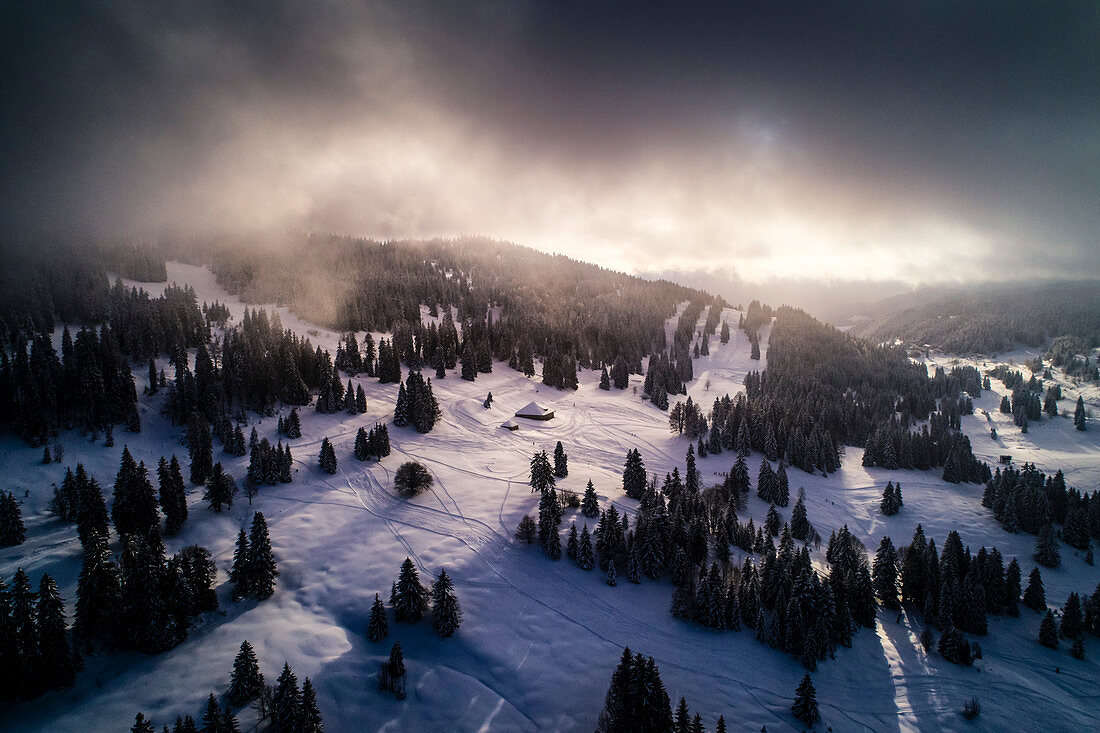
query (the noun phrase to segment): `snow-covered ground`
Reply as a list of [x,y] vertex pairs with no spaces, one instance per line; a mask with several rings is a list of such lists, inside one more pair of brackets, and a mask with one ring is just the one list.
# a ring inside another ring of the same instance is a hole
[[[720,713],[734,730],[799,730],[788,708],[804,671],[796,661],[755,641],[751,632],[715,632],[676,621],[668,612],[672,587],[667,581],[607,587],[599,570],[585,573],[566,559],[555,562],[512,538],[521,516],[537,512],[537,498],[526,485],[531,454],[561,441],[569,455],[569,476],[558,485],[580,492],[590,478],[602,499],[633,515],[637,505],[620,491],[626,450],[638,447],[649,471],[663,475],[683,463],[687,441],[669,434],[666,414],[639,399],[641,376],[625,390],[600,391],[597,372],[583,372],[577,392],[554,391],[497,363],[494,372],[467,383],[455,375],[433,382],[444,418],[430,435],[390,426],[393,455],[379,464],[358,462],[350,455],[357,427],[390,419],[397,387],[360,378],[369,402],[366,416],[328,415],[302,409],[303,437],[293,442],[295,483],[262,489],[251,507],[243,495],[228,513],[214,514],[201,499],[202,487],[189,489],[190,516],[182,534],[167,541],[170,553],[193,542],[209,547],[218,563],[221,611],[204,615],[185,643],[164,655],[114,653],[89,659],[75,686],[17,706],[5,714],[4,727],[14,730],[127,730],[139,710],[160,725],[186,713],[198,716],[209,692],[224,693],[234,655],[243,639],[252,642],[269,683],[287,660],[300,678],[312,677],[328,731],[592,730],[623,646],[654,656],[673,701],[683,695],[711,729]],[[1019,619],[991,617],[982,660],[967,670],[925,654],[919,644],[920,620],[882,612],[877,630],[864,630],[813,674],[825,725],[835,730],[955,730],[967,725],[958,713],[967,698],[979,697],[983,716],[973,725],[980,729],[1079,730],[1100,727],[1100,644],[1090,637],[1085,662],[1037,644],[1038,615],[1024,608]],[[1033,537],[1005,533],[980,504],[981,486],[945,484],[936,473],[862,468],[860,449],[848,449],[841,471],[827,478],[790,471],[792,493],[805,486],[810,520],[824,537],[845,522],[873,553],[883,535],[906,545],[919,521],[939,545],[952,528],[972,550],[995,546],[1030,572]],[[149,466],[172,452],[186,459],[179,432],[158,414],[163,394],[141,398],[142,434],[118,432],[113,449],[67,433],[64,465],[40,465],[41,453],[7,437],[0,445],[7,486],[23,499],[29,539],[23,546],[0,549],[0,575],[7,579],[22,566],[36,583],[43,571],[56,577],[72,614],[80,552],[74,528],[51,517],[44,509],[66,466],[81,461],[109,492],[124,443]],[[1065,419],[1035,425],[1023,436],[997,412],[1000,395],[987,393],[974,406],[989,411],[1002,437],[994,444],[980,412],[962,421],[978,456],[992,460],[1005,451],[1049,471],[1062,467],[1069,484],[1092,491],[1100,474],[1100,424],[1081,434]],[[406,555],[414,559],[426,583],[444,566],[452,576],[466,618],[456,637],[440,641],[425,621],[413,626],[391,623],[391,638],[374,645],[364,638],[368,611],[375,592],[385,597]],[[230,601],[226,575],[236,534],[256,509],[266,514],[281,575],[275,595],[263,603]],[[740,390],[745,373],[766,365],[749,359],[749,344],[730,310],[731,342],[711,338],[711,355],[697,360],[690,394],[707,410],[715,397]],[[1060,607],[1070,591],[1093,592],[1100,570],[1063,545],[1063,565],[1043,572],[1049,602]],[[408,697],[403,702],[377,690],[375,674],[394,640],[401,640],[408,668]],[[169,264],[169,279],[195,286],[201,301],[222,300],[238,319],[244,310],[204,269]],[[402,460],[424,461],[436,478],[433,490],[412,500],[396,497],[391,475]],[[547,423],[525,421],[514,434],[499,427],[516,409],[534,399],[557,411]],[[883,487],[890,479],[902,482],[906,507],[892,518],[877,511]],[[280,311],[283,323],[333,351],[339,337]],[[699,460],[704,483],[717,483],[733,461],[728,453]],[[328,476],[316,468],[320,441],[327,436],[335,443],[340,471]],[[752,494],[742,517],[762,521],[768,507]],[[218,453],[216,457],[240,480],[248,461]],[[251,417],[261,436],[276,440],[276,419]],[[571,509],[562,527],[586,521]],[[759,456],[752,456],[749,469],[755,478]],[[135,369],[140,392],[146,371]],[[493,407],[481,407],[491,389]],[[244,731],[254,718],[241,714]]]

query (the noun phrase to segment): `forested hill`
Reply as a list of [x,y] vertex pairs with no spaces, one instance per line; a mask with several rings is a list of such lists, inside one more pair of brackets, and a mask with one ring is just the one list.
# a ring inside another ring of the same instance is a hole
[[879,342],[899,340],[905,343],[926,344],[954,353],[993,353],[1010,350],[1018,344],[1034,347],[1045,345],[1054,338],[1068,336],[1079,339],[1081,349],[1100,345],[1100,281],[1086,281],[1047,283],[1036,285],[1001,285],[976,291],[933,296],[922,304],[891,307],[891,300],[883,301],[881,313],[870,320],[856,325],[853,332]]
[[495,357],[504,361],[552,356],[587,368],[622,359],[631,372],[640,372],[642,357],[667,349],[665,323],[680,302],[691,301],[701,311],[705,306],[725,304],[702,291],[663,281],[649,281],[561,256],[547,254],[510,243],[482,239],[382,242],[334,235],[302,234],[206,238],[164,242],[151,251],[126,246],[70,244],[5,250],[20,274],[7,279],[6,299],[0,305],[0,318],[8,328],[52,329],[52,313],[67,322],[98,323],[104,319],[108,291],[107,270],[138,280],[163,280],[165,258],[209,266],[225,289],[253,304],[279,303],[315,324],[341,331],[366,330],[395,333],[395,343],[404,343],[403,333],[419,328],[421,304],[442,316],[453,305],[457,323],[469,325],[477,345],[484,339]]

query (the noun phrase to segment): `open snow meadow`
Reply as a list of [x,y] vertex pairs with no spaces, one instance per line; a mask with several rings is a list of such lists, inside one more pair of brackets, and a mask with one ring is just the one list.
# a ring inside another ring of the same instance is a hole
[[[565,558],[556,562],[513,536],[523,515],[536,516],[539,497],[528,485],[531,456],[562,441],[570,471],[556,486],[581,494],[590,479],[601,503],[633,518],[639,504],[622,492],[622,472],[627,450],[638,449],[650,475],[684,470],[688,439],[669,433],[668,414],[641,398],[642,376],[632,375],[627,390],[598,390],[599,372],[581,370],[579,390],[559,392],[500,364],[470,383],[452,373],[432,383],[443,417],[429,435],[391,425],[398,385],[354,377],[367,396],[367,413],[353,416],[301,409],[302,437],[292,440],[294,482],[261,488],[251,503],[242,491],[228,511],[214,513],[202,499],[203,488],[188,486],[189,519],[178,535],[164,539],[169,554],[194,543],[208,547],[218,567],[219,610],[202,614],[185,642],[165,654],[114,652],[88,657],[73,686],[11,707],[0,726],[13,731],[127,731],[139,710],[159,726],[201,711],[209,693],[223,694],[240,642],[249,640],[270,684],[287,661],[299,678],[311,677],[328,731],[514,731],[594,729],[623,646],[655,659],[673,704],[683,696],[709,727],[722,714],[731,730],[802,730],[790,711],[795,688],[806,671],[797,660],[756,640],[751,630],[715,631],[675,618],[669,612],[673,588],[666,579],[608,586],[599,568],[587,573]],[[813,675],[824,727],[837,731],[1100,730],[1100,641],[1087,635],[1084,661],[1037,643],[1040,614],[1024,607],[1018,618],[992,615],[974,667],[959,667],[923,650],[921,619],[880,608],[875,629],[862,629]],[[981,503],[983,485],[945,483],[939,471],[891,471],[861,466],[862,449],[848,447],[839,471],[826,477],[789,469],[791,496],[804,486],[809,519],[822,538],[846,524],[872,555],[884,535],[898,547],[909,544],[917,524],[940,544],[955,529],[972,552],[997,546],[1006,562],[1017,557],[1025,579],[1033,566],[1034,535],[1007,533]],[[7,434],[0,445],[4,485],[22,501],[28,541],[0,550],[0,575],[9,580],[20,567],[35,581],[45,572],[57,580],[71,620],[82,555],[75,527],[50,515],[46,508],[67,467],[82,463],[109,495],[124,446],[151,469],[161,456],[187,457],[181,430],[161,414],[165,394],[143,395],[148,369],[134,366],[142,429],[137,435],[117,429],[114,447],[63,431],[64,462],[42,465],[42,452]],[[994,467],[1003,453],[1050,473],[1062,469],[1068,485],[1091,493],[1100,483],[1100,428],[1077,432],[1068,416],[1041,421],[1023,435],[998,408],[1004,387],[996,379],[961,422],[977,456]],[[385,599],[405,557],[411,558],[426,583],[445,567],[463,608],[463,623],[454,637],[440,640],[428,623],[391,623],[389,639],[371,644],[364,633],[375,593]],[[726,345],[710,336],[710,354],[696,359],[688,394],[707,411],[716,398],[742,391],[745,375],[765,368],[769,327],[760,332],[761,360],[752,360],[747,334],[734,328]],[[257,510],[265,514],[280,575],[273,598],[231,601],[228,574],[237,535]],[[1059,609],[1071,592],[1092,594],[1100,574],[1080,553],[1062,542],[1062,564],[1042,571],[1048,605]],[[168,281],[195,287],[199,302],[222,301],[239,322],[246,306],[222,289],[207,269],[169,262]],[[406,700],[378,690],[377,671],[395,639],[402,643],[408,672]],[[356,431],[387,422],[393,453],[379,462],[352,458]],[[435,482],[430,490],[411,499],[394,492],[394,470],[407,459],[426,464]],[[278,309],[283,325],[333,353],[343,335],[303,322],[283,308]],[[697,460],[703,486],[721,483],[736,456],[727,451]],[[901,482],[906,504],[896,516],[878,510],[886,481]],[[261,418],[251,412],[244,427],[275,443],[283,414]],[[556,412],[545,422],[517,418],[515,432],[500,427],[531,400]],[[770,507],[751,491],[739,516],[761,525]],[[335,475],[320,471],[317,453],[327,436],[340,462]],[[239,482],[249,462],[215,448],[215,457]],[[972,696],[981,700],[982,716],[969,724],[958,712]],[[1072,413],[1078,389],[1053,371],[1064,387],[1061,408]],[[577,509],[567,509],[561,528],[589,523]],[[257,714],[247,709],[239,715],[242,730],[252,730]],[[811,549],[815,567],[825,570],[824,543]],[[951,367],[953,356],[936,354],[929,363]],[[748,458],[754,485],[761,456]],[[1095,413],[1098,397],[1094,389],[1084,397]],[[157,295],[165,286],[131,283]],[[961,360],[985,370],[996,362]],[[728,308],[724,319],[735,325],[739,313]],[[776,510],[788,521],[791,507]]]

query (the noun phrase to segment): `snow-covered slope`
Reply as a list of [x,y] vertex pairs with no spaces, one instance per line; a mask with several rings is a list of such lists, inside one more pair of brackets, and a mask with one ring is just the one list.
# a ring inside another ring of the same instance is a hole
[[[397,386],[360,378],[369,402],[366,416],[302,414],[303,437],[293,442],[295,483],[262,489],[251,507],[242,495],[229,513],[215,514],[200,500],[201,487],[189,490],[190,517],[182,534],[167,541],[170,553],[193,542],[207,546],[219,564],[220,612],[206,614],[184,644],[159,656],[115,653],[91,658],[74,687],[17,706],[3,716],[10,730],[126,730],[139,710],[161,725],[186,712],[196,716],[209,692],[223,693],[240,641],[250,640],[271,683],[284,661],[314,681],[328,731],[592,730],[623,646],[654,656],[673,701],[683,695],[711,728],[722,713],[733,730],[795,730],[789,706],[803,669],[796,661],[757,642],[749,632],[715,632],[676,621],[668,612],[672,587],[666,582],[607,587],[600,572],[582,572],[566,559],[555,563],[512,537],[521,516],[536,513],[537,499],[526,485],[531,454],[562,442],[569,456],[569,476],[558,485],[580,492],[591,478],[601,499],[632,515],[637,505],[621,492],[621,470],[627,449],[639,448],[648,471],[662,475],[683,463],[687,442],[668,433],[667,415],[640,399],[640,376],[625,390],[600,391],[597,372],[583,372],[577,392],[554,391],[499,364],[472,384],[453,376],[433,382],[444,418],[428,436],[390,426],[393,455],[380,463],[360,463],[350,455],[357,428],[390,419]],[[1099,643],[1090,638],[1086,662],[1037,645],[1038,616],[1025,608],[1019,620],[993,616],[977,669],[963,669],[924,654],[918,642],[920,621],[883,612],[876,632],[865,630],[813,675],[825,724],[836,730],[956,730],[964,724],[958,710],[971,695],[981,699],[983,729],[1078,730],[1100,727]],[[823,536],[846,522],[872,553],[883,535],[907,545],[917,522],[939,543],[954,528],[972,550],[995,545],[1030,571],[1033,537],[1005,533],[980,504],[981,486],[945,484],[936,473],[864,469],[859,449],[849,449],[840,472],[827,478],[790,471],[792,493],[805,486],[810,519]],[[29,538],[23,546],[0,549],[0,576],[23,566],[35,582],[44,571],[56,577],[72,612],[80,550],[74,529],[44,513],[52,488],[63,476],[63,465],[40,466],[41,453],[8,437],[0,445],[7,486],[23,498]],[[439,640],[427,624],[391,624],[390,639],[373,645],[364,638],[368,611],[375,592],[385,597],[406,555],[414,560],[426,581],[445,566],[453,578],[466,618],[455,638]],[[963,418],[977,456],[1010,452],[1048,469],[1064,468],[1069,484],[1092,490],[1100,473],[1100,427],[1084,433],[1050,423],[1021,436],[1002,430],[1012,448],[990,445],[984,416]],[[142,433],[117,432],[113,449],[67,433],[64,466],[82,462],[109,491],[124,443],[148,465],[173,452],[185,458],[179,432],[157,413],[162,395],[141,398]],[[256,509],[265,512],[281,574],[275,596],[263,603],[230,601],[226,577],[236,533]],[[711,355],[697,360],[690,395],[708,410],[713,398],[742,389],[743,375],[766,364],[750,360],[748,338],[735,329],[728,345],[711,338]],[[1063,545],[1063,566],[1043,573],[1051,605],[1061,605],[1069,591],[1093,591],[1100,573]],[[407,700],[377,691],[375,672],[395,639],[402,642],[409,672]],[[426,463],[435,478],[434,489],[413,499],[399,498],[392,489],[392,471],[410,458]],[[244,305],[222,292],[206,270],[171,263],[169,279],[195,286],[200,300],[226,302],[237,319]],[[554,421],[523,421],[515,433],[499,425],[532,399],[556,411]],[[897,517],[883,517],[877,507],[887,479],[902,482],[906,506]],[[281,312],[283,323],[333,351],[339,337]],[[733,459],[726,453],[698,461],[704,483],[718,483]],[[327,476],[316,467],[321,438],[333,440],[339,460],[339,473]],[[274,441],[277,418],[251,417],[260,434]],[[247,462],[215,451],[217,457],[240,479]],[[753,495],[744,513],[761,522],[768,507]],[[975,402],[999,419],[996,394]],[[491,410],[481,406],[488,390],[495,396]],[[137,388],[144,386],[144,368],[136,369]],[[754,478],[760,456],[749,461]]]

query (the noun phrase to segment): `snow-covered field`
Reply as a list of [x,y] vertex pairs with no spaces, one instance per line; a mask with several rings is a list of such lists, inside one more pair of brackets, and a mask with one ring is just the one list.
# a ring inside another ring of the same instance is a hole
[[[357,427],[390,419],[397,387],[362,378],[369,413],[355,417],[302,410],[303,438],[292,442],[296,470],[294,484],[263,488],[251,507],[242,495],[229,513],[215,514],[201,500],[202,487],[189,489],[190,516],[182,534],[167,541],[170,553],[193,542],[209,547],[219,566],[220,611],[204,615],[185,643],[164,655],[116,653],[90,658],[73,689],[48,694],[5,712],[3,726],[12,730],[127,730],[139,710],[159,726],[187,713],[198,716],[207,694],[225,692],[234,655],[243,639],[252,642],[269,683],[288,660],[299,678],[312,677],[328,731],[592,730],[623,646],[655,658],[673,701],[683,695],[711,729],[720,713],[734,730],[800,730],[788,708],[804,671],[796,661],[755,641],[751,632],[716,632],[682,623],[668,613],[672,587],[667,581],[607,587],[599,570],[585,573],[565,559],[555,563],[512,537],[521,516],[536,513],[537,499],[527,486],[530,455],[561,440],[569,456],[569,476],[558,485],[579,492],[591,478],[601,499],[632,515],[637,505],[621,492],[621,471],[627,449],[639,448],[648,471],[661,475],[683,464],[687,441],[669,434],[666,414],[640,399],[640,376],[624,391],[597,390],[598,373],[584,372],[577,392],[557,392],[500,365],[471,384],[453,375],[433,383],[444,417],[430,435],[390,426],[393,455],[379,464],[358,462],[350,455]],[[1038,615],[1025,608],[1018,620],[992,616],[976,668],[959,668],[922,652],[920,620],[881,612],[877,631],[864,630],[813,674],[825,726],[837,730],[956,730],[968,725],[958,713],[965,699],[979,697],[983,714],[972,727],[991,730],[1080,730],[1100,728],[1100,643],[1089,637],[1085,662],[1037,644]],[[845,522],[873,553],[883,535],[906,545],[918,521],[938,543],[954,528],[972,551],[996,545],[1006,558],[1019,557],[1025,579],[1032,566],[1033,537],[1005,533],[980,504],[981,486],[945,484],[937,473],[864,469],[860,449],[849,449],[840,472],[827,478],[790,471],[791,490],[805,486],[810,520],[824,537]],[[24,545],[0,550],[0,575],[7,579],[22,566],[36,583],[43,571],[56,577],[71,613],[81,552],[74,529],[44,511],[65,466],[81,461],[109,492],[124,444],[149,467],[171,452],[186,459],[180,436],[158,412],[163,393],[141,399],[143,430],[138,436],[117,430],[115,448],[67,433],[64,464],[40,465],[41,452],[8,437],[0,445],[6,485],[23,500],[29,538]],[[1000,394],[986,393],[963,423],[978,457],[994,461],[1002,452],[1066,474],[1068,484],[1092,491],[1100,478],[1100,424],[1081,434],[1068,419],[1045,421],[1022,436],[997,409]],[[426,620],[414,626],[391,623],[391,638],[374,645],[364,638],[368,611],[375,592],[385,597],[405,556],[413,558],[426,582],[444,566],[452,576],[466,619],[455,638],[439,640]],[[237,531],[257,509],[266,514],[281,575],[275,595],[262,603],[230,601],[226,576]],[[716,396],[739,391],[745,374],[766,364],[750,360],[745,335],[733,328],[729,345],[712,338],[710,356],[697,359],[690,394],[707,410]],[[1063,566],[1042,571],[1050,604],[1060,606],[1071,591],[1092,593],[1100,572],[1063,544]],[[377,690],[375,672],[394,640],[401,640],[408,669],[408,698],[402,701]],[[221,290],[206,270],[170,263],[169,279],[196,287],[200,301],[220,299],[240,318],[244,305]],[[434,489],[412,500],[395,496],[391,474],[402,461],[424,461],[435,477]],[[514,434],[498,426],[533,398],[557,411],[548,423],[525,422]],[[883,517],[877,509],[886,480],[902,481],[906,507],[895,517]],[[281,312],[282,323],[334,352],[339,337]],[[698,461],[704,483],[717,483],[734,458],[728,452]],[[332,439],[340,462],[337,475],[322,474],[316,465],[320,441]],[[762,521],[768,507],[752,494],[741,517]],[[248,460],[219,453],[215,455],[240,481]],[[277,418],[251,417],[261,434],[275,442]],[[992,442],[981,408],[989,411],[1001,437]],[[255,717],[245,711],[241,728],[248,731]],[[145,369],[135,370],[139,392],[144,385]],[[749,472],[755,478],[759,456],[753,455]],[[493,407],[481,407],[491,389]]]

